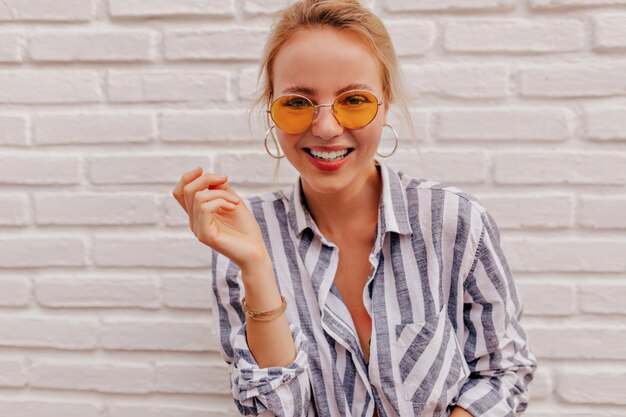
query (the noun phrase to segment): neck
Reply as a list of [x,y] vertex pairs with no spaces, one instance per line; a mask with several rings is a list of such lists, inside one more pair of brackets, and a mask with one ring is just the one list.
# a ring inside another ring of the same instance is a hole
[[370,168],[366,174],[359,177],[348,187],[337,192],[329,194],[316,192],[303,182],[302,185],[307,207],[321,232],[330,239],[341,236],[347,233],[368,231],[370,227],[374,227],[378,220],[378,212],[379,202],[382,191],[382,178],[373,162]]

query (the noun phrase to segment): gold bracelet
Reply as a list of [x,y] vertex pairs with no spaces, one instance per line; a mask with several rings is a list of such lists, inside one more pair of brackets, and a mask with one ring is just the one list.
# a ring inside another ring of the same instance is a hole
[[287,303],[285,298],[281,294],[281,305],[274,309],[266,311],[261,311],[252,309],[247,306],[245,296],[242,300],[242,306],[247,318],[254,320],[261,321],[270,321],[274,319],[284,312],[286,308]]

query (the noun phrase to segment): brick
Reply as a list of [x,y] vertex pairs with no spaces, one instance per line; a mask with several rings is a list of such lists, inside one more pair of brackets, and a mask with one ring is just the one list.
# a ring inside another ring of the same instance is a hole
[[257,82],[258,70],[255,68],[246,68],[238,72],[238,98],[245,100],[252,100],[256,99],[257,90]]
[[156,224],[158,220],[158,210],[157,201],[154,194],[146,193],[125,193],[119,192],[111,193],[101,192],[97,193],[87,192],[57,193],[38,193],[34,195],[35,219],[37,224],[90,225],[121,225],[144,224]]
[[116,32],[99,31],[97,32],[80,32],[54,33],[44,32],[33,35],[29,42],[29,53],[32,61],[68,62],[137,61],[153,61],[153,45],[155,41],[155,35],[150,32],[142,32],[136,31],[128,32],[114,31]]
[[268,31],[264,29],[246,29],[232,28],[228,30],[221,30],[167,31],[164,36],[164,44],[165,58],[172,61],[185,60],[258,60],[262,53]]
[[546,369],[539,365],[534,373],[532,382],[529,386],[530,397],[532,401],[541,400],[549,398],[552,394],[554,390],[553,374],[550,369]]
[[227,100],[230,82],[228,73],[217,71],[185,71],[178,72],[164,71],[142,72],[116,71],[110,70],[107,87],[110,100],[114,102],[142,103],[147,102],[192,102],[223,101]]
[[626,251],[626,240],[594,238],[532,238],[508,238],[503,240],[504,251],[507,255],[508,261],[513,271],[524,272],[546,272],[550,271],[561,272],[626,272],[626,259],[623,255]]
[[626,120],[626,107],[601,107],[599,108],[589,108],[585,109],[584,117],[584,121],[586,125],[586,136],[588,140],[609,141],[622,141],[626,140],[626,123],[623,122]]
[[93,320],[62,319],[49,317],[41,318],[18,316],[11,314],[10,316],[0,317],[0,346],[15,347],[50,348],[69,350],[94,350],[97,346],[97,322]]
[[108,113],[54,114],[42,114],[35,116],[34,121],[35,132],[34,137],[36,143],[41,144],[102,143],[116,143],[120,144],[131,143],[146,143],[156,136],[155,128],[156,124],[154,115],[147,113]]
[[245,0],[243,7],[244,14],[249,15],[271,15],[282,9],[288,5],[284,0]]
[[3,0],[0,5],[0,21],[60,21],[77,22],[88,21],[92,19],[94,14],[94,7],[93,0],[56,0],[52,2],[43,0]]
[[574,226],[574,198],[568,194],[560,194],[552,192],[548,194],[531,194],[481,195],[480,200],[497,220],[498,226],[502,229],[510,228],[515,229],[537,228],[548,229],[570,227]]
[[82,403],[60,402],[59,401],[51,402],[36,400],[30,398],[25,400],[13,401],[4,399],[0,401],[0,415],[15,417],[49,417],[53,415],[67,417],[98,417],[101,415],[96,405],[87,403]]
[[[570,403],[601,404],[603,406],[612,404],[619,405],[626,405],[626,395],[623,389],[626,383],[626,371],[614,366],[609,369],[596,368],[592,369],[562,369],[557,374],[557,378],[556,393],[560,399]],[[592,385],[588,381],[593,381]]]
[[622,14],[620,15],[602,15],[593,17],[594,29],[594,49],[599,50],[622,50],[626,49],[626,14]]
[[623,215],[626,213],[626,196],[605,196],[583,195],[579,197],[578,206],[578,223],[582,226],[597,229],[622,229],[626,228],[626,216]]
[[19,34],[15,33],[0,33],[0,62],[7,63],[18,63],[23,61],[22,52],[20,44],[21,40]]
[[555,19],[540,21],[536,21],[513,18],[511,19],[494,19],[451,21],[444,26],[444,46],[447,51],[456,52],[471,52],[538,53],[579,51],[585,47],[585,27],[583,23],[577,20],[563,20]]
[[230,394],[229,384],[230,376],[230,368],[224,364],[220,365],[207,365],[198,363],[194,364],[168,364],[162,363],[156,365],[155,372],[155,391],[165,393],[206,394]]
[[161,115],[161,140],[169,142],[180,142],[187,141],[198,142],[221,141],[247,141],[262,142],[264,132],[254,131],[252,127],[248,125],[248,112],[243,110],[222,110],[218,111],[204,111],[166,112]]
[[626,91],[626,64],[617,61],[605,64],[595,62],[586,64],[582,63],[572,64],[553,64],[536,67],[521,68],[521,86],[520,91],[523,96],[536,97],[596,97],[624,95]]
[[436,28],[433,22],[422,22],[414,20],[404,21],[391,20],[384,22],[391,38],[397,55],[400,56],[407,56],[422,55],[430,51],[434,46],[436,35]]
[[26,387],[26,377],[23,368],[22,362],[18,360],[2,359],[0,361],[0,387]]
[[94,262],[97,266],[136,267],[161,267],[184,268],[205,268],[210,266],[210,259],[209,248],[197,240],[191,231],[187,231],[185,237],[163,236],[159,235],[139,237],[123,236],[95,236],[93,244],[93,256]]
[[166,184],[171,185],[172,190],[179,181],[182,175],[197,166],[210,167],[211,163],[210,158],[206,156],[190,155],[145,155],[101,155],[93,157],[90,163],[90,181],[95,184]]
[[163,407],[136,406],[116,405],[112,405],[108,407],[109,412],[108,417],[143,417],[147,416],[154,417],[220,417],[231,416],[234,414],[228,414],[226,410],[215,407],[211,409],[187,408]]
[[566,316],[575,314],[576,310],[576,293],[574,285],[567,283],[533,283],[524,281],[517,284],[524,304],[524,315]]
[[30,220],[29,210],[30,206],[27,195],[22,193],[3,193],[0,197],[0,226],[23,226],[28,224]]
[[437,137],[446,140],[538,140],[547,141],[562,141],[567,139],[571,133],[574,116],[569,110],[554,108],[508,108],[491,108],[464,110],[443,110],[435,113],[435,130]]
[[389,164],[408,175],[418,178],[423,178],[437,182],[464,183],[480,183],[486,180],[487,159],[485,153],[480,151],[466,151],[462,152],[422,151],[419,152],[405,151],[399,147],[399,152],[397,152],[391,157],[386,159],[391,160]]
[[591,284],[581,284],[578,286],[579,292],[579,301],[582,312],[596,314],[626,314],[626,305],[622,302],[626,296],[626,285],[595,282]]
[[612,6],[625,5],[626,0],[529,0],[529,4],[532,9],[569,9],[581,7]]
[[0,146],[26,146],[28,143],[28,122],[26,117],[24,116],[0,115]]
[[65,389],[111,393],[135,393],[135,394],[151,392],[152,369],[148,366],[115,364],[111,363],[102,364],[82,363],[70,363],[38,362],[33,364],[30,374],[29,385],[33,387],[55,389]]
[[5,153],[4,156],[0,156],[0,184],[27,184],[31,185],[68,184],[80,184],[80,158],[77,156],[62,156],[51,154],[19,154],[9,155]]
[[102,348],[109,350],[131,350],[166,351],[185,351],[189,352],[208,351],[215,351],[217,347],[215,338],[212,332],[212,327],[205,321],[179,321],[181,320],[139,321],[104,319],[101,334]]
[[62,71],[44,69],[36,70],[22,70],[18,72],[0,71],[0,103],[22,104],[73,103],[92,103],[101,101],[101,94],[97,72],[93,71],[66,70]]
[[405,66],[404,71],[407,90],[412,98],[422,98],[427,94],[441,97],[482,99],[487,98],[502,98],[509,95],[509,70],[507,66],[501,65],[449,64],[445,62],[436,64],[425,64],[418,66]]
[[26,236],[4,237],[0,237],[0,263],[3,267],[22,268],[35,268],[69,266],[86,266],[86,249],[85,242],[80,238],[53,236],[49,234],[45,237],[30,237]]
[[234,16],[234,5],[232,0],[212,0],[209,2],[205,0],[179,0],[175,1],[167,0],[109,0],[109,5],[110,15],[117,18],[171,17],[218,16]]
[[35,282],[35,296],[38,304],[48,307],[123,307],[156,308],[160,305],[158,292],[154,278],[131,278],[83,277],[74,278],[54,277],[38,277]]
[[161,278],[161,295],[163,300],[163,304],[172,308],[199,309],[207,310],[211,308],[212,280],[207,277],[180,276],[178,273],[176,276],[165,276]]
[[493,156],[494,178],[496,183],[505,184],[592,184],[596,185],[603,184],[624,184],[626,180],[626,171],[621,168],[626,165],[626,154],[597,152],[588,152],[582,153],[568,151],[560,152],[530,153],[526,152],[504,153]]
[[386,0],[384,3],[384,8],[389,11],[394,12],[417,11],[458,11],[465,10],[469,11],[476,10],[482,11],[489,10],[509,10],[513,5],[512,0],[474,0],[470,1],[458,0],[406,0],[402,1]]
[[189,227],[189,217],[182,207],[180,205],[171,195],[160,198],[160,204],[164,212],[165,224],[169,226],[185,226]]
[[[265,153],[237,152],[223,152],[216,155],[214,172],[220,174],[227,175],[231,183],[243,184],[250,183],[256,184],[263,183],[272,183],[274,170],[276,165],[276,160]],[[289,162],[284,159],[280,161],[277,177],[277,181],[281,183],[293,183],[298,177],[298,173]],[[270,150],[275,153],[276,151],[270,144]]]
[[[538,358],[571,359],[581,360],[586,359],[617,359],[622,360],[626,358],[625,339],[626,341],[626,329],[622,328],[600,326],[596,324],[559,325],[555,326],[538,326],[526,325],[530,348]],[[557,390],[559,385],[557,381]]]
[[[415,134],[418,140],[425,140],[431,138],[431,123],[432,116],[430,112],[426,110],[414,109],[409,109],[412,121],[414,125]],[[410,132],[409,134],[407,125],[405,129],[404,123],[398,132],[401,139],[404,137],[410,137]],[[388,115],[390,121],[393,116],[390,111]]]
[[[26,306],[30,303],[31,297],[31,284],[29,278],[14,276],[15,277],[4,275],[0,281],[0,306],[10,306],[19,307]],[[0,371],[0,376],[3,374]]]

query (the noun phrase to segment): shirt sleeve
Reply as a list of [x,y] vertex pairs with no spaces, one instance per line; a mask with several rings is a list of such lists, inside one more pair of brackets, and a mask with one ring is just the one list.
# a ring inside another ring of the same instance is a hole
[[500,235],[494,218],[484,209],[481,215],[482,229],[473,264],[464,283],[464,354],[470,370],[469,378],[461,389],[456,404],[464,408],[475,417],[507,417],[520,415],[526,410],[529,399],[528,386],[533,379],[537,364],[536,358],[529,349],[526,334],[520,323],[523,310],[523,305],[500,244]]
[[245,316],[241,306],[241,300],[244,296],[240,269],[229,259],[212,249],[213,303],[213,317],[216,331],[219,336],[219,350],[226,363],[231,364],[230,387],[236,405],[242,415],[293,417],[306,416],[310,406],[311,389],[308,374],[307,339],[299,327],[289,324],[296,350],[296,358],[285,367],[260,368],[254,358],[247,344]]

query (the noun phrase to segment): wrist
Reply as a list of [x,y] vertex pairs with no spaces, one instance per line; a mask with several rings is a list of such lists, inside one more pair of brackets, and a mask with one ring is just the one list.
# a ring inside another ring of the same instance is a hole
[[260,271],[267,271],[268,267],[273,271],[272,262],[268,252],[264,251],[257,256],[252,257],[248,257],[245,262],[238,265],[241,271],[243,276],[258,275]]

